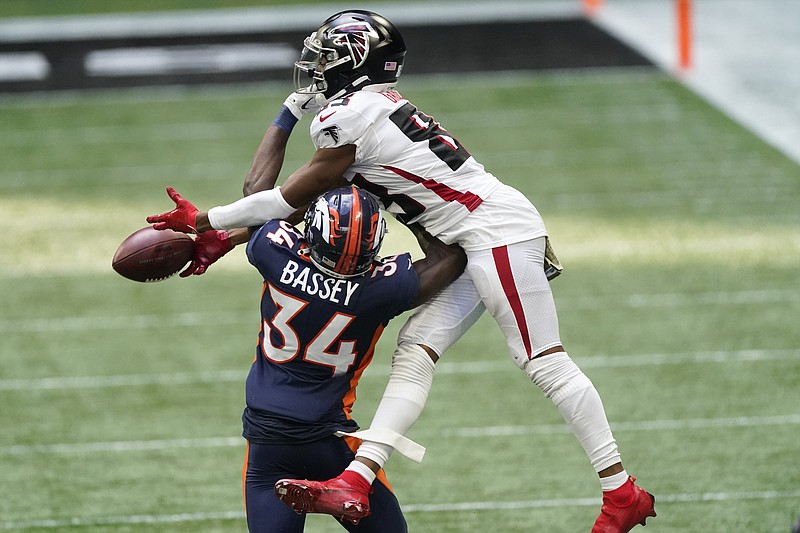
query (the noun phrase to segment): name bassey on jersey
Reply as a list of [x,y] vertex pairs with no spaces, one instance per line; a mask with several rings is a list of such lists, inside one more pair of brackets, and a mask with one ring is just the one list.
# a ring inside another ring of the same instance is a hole
[[315,296],[320,299],[330,301],[331,303],[349,306],[353,296],[360,286],[358,282],[330,277],[318,272],[314,272],[309,265],[301,265],[296,261],[289,259],[283,269],[279,281],[283,284],[302,291],[310,296]]

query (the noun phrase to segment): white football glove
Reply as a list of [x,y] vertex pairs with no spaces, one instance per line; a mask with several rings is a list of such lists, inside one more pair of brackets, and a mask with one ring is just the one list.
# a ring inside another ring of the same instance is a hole
[[294,92],[288,96],[283,103],[299,121],[304,114],[310,113],[315,114],[328,103],[323,94],[319,93],[311,94]]

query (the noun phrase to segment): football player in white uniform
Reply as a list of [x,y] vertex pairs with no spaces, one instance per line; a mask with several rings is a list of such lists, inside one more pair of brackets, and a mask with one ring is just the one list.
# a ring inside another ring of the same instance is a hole
[[[364,440],[355,460],[335,482],[280,481],[275,488],[291,506],[293,497],[302,497],[304,508],[314,512],[314,500],[324,493],[326,502],[338,497],[343,505],[366,504],[368,495],[355,489],[352,476],[361,476],[371,483],[394,449],[421,460],[420,449],[402,436],[419,417],[431,388],[435,361],[488,310],[500,326],[515,364],[554,402],[587,454],[600,479],[604,502],[592,533],[626,532],[655,514],[653,496],[637,486],[624,468],[599,395],[590,380],[575,364],[562,346],[549,279],[560,273],[560,266],[549,246],[546,228],[537,210],[525,196],[487,172],[449,132],[394,90],[407,50],[399,31],[384,16],[358,10],[336,13],[306,39],[300,60],[295,65],[296,92],[289,96],[262,140],[244,187],[244,199],[197,213],[175,194],[176,209],[147,219],[181,231],[224,229],[259,225],[272,218],[286,217],[325,190],[351,182],[373,194],[389,212],[405,224],[417,223],[447,244],[458,243],[469,255],[466,273],[412,315],[400,332],[387,388],[369,429],[356,435]],[[290,131],[305,113],[315,113],[310,131],[316,151],[311,160],[291,174],[280,188],[275,186]]]

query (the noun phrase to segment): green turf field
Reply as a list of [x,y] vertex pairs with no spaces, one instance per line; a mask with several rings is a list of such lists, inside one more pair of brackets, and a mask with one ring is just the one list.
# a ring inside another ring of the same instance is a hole
[[[95,14],[118,13],[147,11],[194,10],[233,8],[260,8],[272,6],[294,6],[302,4],[342,4],[341,0],[137,0],[133,2],[129,0],[72,0],[66,1],[44,0],[1,0],[0,5],[0,18],[7,17]],[[359,4],[368,4],[371,8],[380,7],[381,2],[365,2],[359,0],[347,3],[346,8],[359,7]],[[403,0],[404,3],[420,2],[423,0]],[[539,1],[554,1],[552,0],[535,0]]]
[[[658,516],[643,532],[785,532],[800,509],[800,327],[800,168],[667,77],[654,71],[588,71],[584,72],[403,79],[401,92],[445,125],[490,171],[524,191],[542,211],[566,272],[554,282],[565,346],[600,389],[628,470],[658,497]],[[5,226],[0,270],[0,530],[42,532],[181,532],[244,531],[240,478],[243,444],[239,436],[244,380],[252,357],[258,324],[259,279],[238,250],[203,276],[144,285],[126,281],[112,272],[109,263],[118,242],[144,224],[144,216],[171,208],[163,189],[168,183],[203,208],[237,198],[254,150],[289,86],[147,90],[0,97],[0,208]],[[494,323],[485,317],[442,361],[426,411],[410,435],[429,449],[422,466],[396,455],[387,466],[413,532],[588,532],[599,508],[599,487],[589,463],[550,402],[511,364]],[[355,417],[367,426],[384,384],[398,320],[383,337],[378,356],[360,385]],[[295,132],[285,168],[299,166],[312,150],[304,122]],[[410,247],[409,234],[394,225],[386,252]],[[310,517],[308,532],[342,531],[329,517]]]

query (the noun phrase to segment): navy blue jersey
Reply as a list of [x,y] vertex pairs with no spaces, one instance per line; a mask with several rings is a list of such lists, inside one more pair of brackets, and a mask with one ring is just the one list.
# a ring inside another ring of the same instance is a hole
[[246,382],[246,408],[243,415],[244,437],[253,442],[278,443],[316,440],[339,430],[350,431],[358,429],[350,415],[359,378],[372,358],[376,343],[388,321],[413,306],[419,290],[419,281],[408,254],[382,259],[363,275],[352,278],[339,278],[328,275],[316,267],[304,252],[306,245],[301,233],[285,221],[272,219],[253,234],[247,246],[248,259],[262,274],[264,283],[261,305],[261,324],[255,358]]

